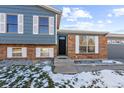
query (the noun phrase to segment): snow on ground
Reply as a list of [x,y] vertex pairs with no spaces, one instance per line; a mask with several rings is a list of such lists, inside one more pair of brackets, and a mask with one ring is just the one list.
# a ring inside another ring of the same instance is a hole
[[109,70],[94,71],[90,72],[84,72],[71,75],[72,74],[57,74],[52,72],[52,68],[50,63],[46,61],[41,64],[42,63],[37,63],[34,65],[27,65],[29,66],[21,65],[13,65],[9,67],[1,67],[0,70],[0,87],[20,87],[37,87],[35,88],[42,87],[52,87],[67,88],[72,87],[79,88],[92,88],[99,87],[103,88],[108,87],[123,87],[124,89],[124,71],[120,70],[119,71]]
[[122,62],[113,60],[102,60],[102,63],[114,64],[112,63],[117,64],[124,64]]
[[116,71],[110,70],[102,70],[102,71],[86,72],[78,73],[80,74],[71,75],[55,74],[49,73],[51,74],[49,74],[53,81],[58,83],[59,82],[60,84],[64,84],[65,81],[67,84],[68,79],[69,81],[67,85],[64,86],[69,87],[68,85],[72,85],[74,87],[78,87],[76,88],[81,87],[104,87],[102,88],[109,87],[124,87],[124,71],[117,71],[123,75],[118,74]]

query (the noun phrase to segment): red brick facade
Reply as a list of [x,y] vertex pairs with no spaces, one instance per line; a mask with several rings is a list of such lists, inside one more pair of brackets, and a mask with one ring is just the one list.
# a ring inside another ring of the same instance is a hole
[[0,44],[0,60],[7,59],[7,47],[26,47],[27,49],[27,58],[26,59],[32,60],[36,59],[36,49],[35,51],[36,47],[47,48],[54,48],[54,56],[58,55],[57,54],[56,47],[56,45],[22,45],[10,44],[12,45],[8,44],[4,45],[6,44]]
[[[76,54],[75,51],[75,38],[76,34],[68,34],[68,38],[67,49],[67,56],[73,59],[103,59],[107,58],[107,37],[103,35],[99,35],[99,53],[97,54],[93,53],[95,54]],[[26,47],[27,49],[27,58],[25,59],[34,60],[36,59],[36,47],[47,48],[54,48],[54,57],[57,56],[58,48],[57,50],[57,45],[24,45],[8,44],[0,44],[0,60],[7,59],[7,47]]]
[[67,47],[68,51],[67,49],[68,52],[67,53],[70,58],[75,59],[103,59],[107,58],[107,37],[103,35],[99,35],[99,53],[97,54],[76,54],[75,51],[75,36],[77,35],[73,34],[68,34],[68,49]]

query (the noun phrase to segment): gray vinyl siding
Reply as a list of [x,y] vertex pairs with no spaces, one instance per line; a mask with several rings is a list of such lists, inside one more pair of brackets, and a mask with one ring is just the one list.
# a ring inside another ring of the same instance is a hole
[[124,59],[124,44],[108,44],[108,58],[111,59]]
[[[111,59],[124,59],[124,44],[109,44],[108,42],[108,58]],[[123,40],[124,42],[124,37],[108,37],[108,41],[111,40],[109,41],[114,40]]]
[[[34,35],[33,32],[33,15],[42,16],[52,16],[55,18],[53,19],[57,19],[55,17],[55,16],[56,14],[52,12],[38,6],[34,6],[24,5],[26,6],[19,5],[13,6],[15,5],[10,6],[12,5],[1,5],[0,8],[0,13],[17,14],[24,14],[24,32],[23,34],[13,33],[8,33],[0,34],[0,44],[55,44],[56,42],[56,36],[55,32],[56,34],[56,29],[53,30],[55,31],[54,35],[49,35],[49,33],[45,35],[41,34],[43,33],[36,35]],[[56,20],[54,21],[56,24]],[[55,26],[57,25],[53,26],[56,28]]]

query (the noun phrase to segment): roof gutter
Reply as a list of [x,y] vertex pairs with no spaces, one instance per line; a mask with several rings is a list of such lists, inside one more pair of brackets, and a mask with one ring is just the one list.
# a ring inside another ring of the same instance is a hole
[[106,35],[110,32],[102,32],[94,31],[90,31],[78,30],[58,30],[58,34],[83,34],[96,35]]

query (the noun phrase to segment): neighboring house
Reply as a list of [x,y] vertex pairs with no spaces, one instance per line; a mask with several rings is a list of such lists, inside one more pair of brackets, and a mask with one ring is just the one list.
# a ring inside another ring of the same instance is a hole
[[108,44],[124,44],[124,34],[109,34],[107,35],[108,39]]
[[124,34],[109,34],[107,35],[108,41],[108,58],[111,59],[124,59]]
[[0,59],[15,58],[25,58],[29,59],[42,58],[52,58],[56,55],[55,53],[55,49],[57,42],[57,24],[59,27],[59,22],[61,13],[62,12],[49,6],[34,6],[24,5],[26,6],[19,5],[15,6],[7,5],[6,6],[2,5],[0,7]]
[[95,32],[91,31],[67,30],[58,30],[58,33],[57,30],[59,27],[60,19],[61,15],[61,11],[53,8],[49,6],[23,6],[19,5],[21,6],[0,6],[0,58],[1,60],[5,59],[20,58],[24,58],[32,60],[42,58],[53,58],[60,55],[64,55],[69,57],[73,59],[102,59],[107,58],[107,32]]

